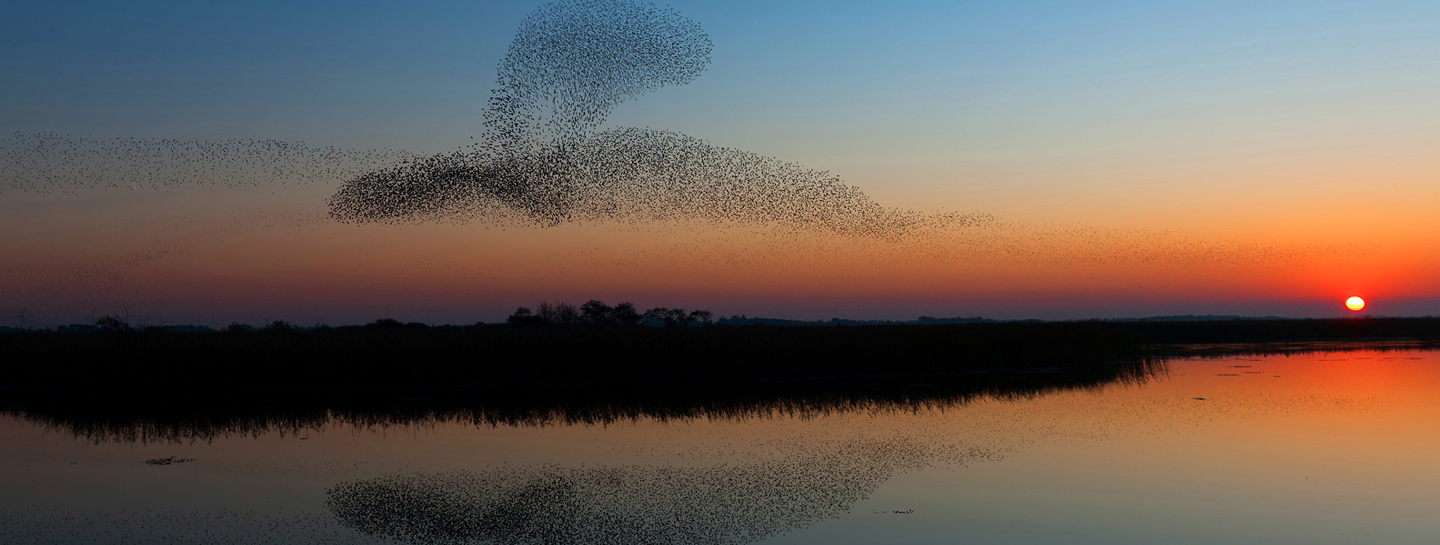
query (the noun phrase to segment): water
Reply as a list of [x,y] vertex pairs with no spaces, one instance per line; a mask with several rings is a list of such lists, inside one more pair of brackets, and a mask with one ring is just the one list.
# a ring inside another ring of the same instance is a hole
[[769,405],[697,418],[662,417],[639,410],[639,417],[579,423],[534,419],[508,424],[461,413],[399,419],[315,416],[251,426],[187,426],[126,436],[123,423],[98,426],[70,417],[16,412],[0,419],[0,543],[731,543],[1429,543],[1440,526],[1440,395],[1440,352],[1357,350],[1341,352],[1173,360],[1143,375],[1101,384],[907,404]]

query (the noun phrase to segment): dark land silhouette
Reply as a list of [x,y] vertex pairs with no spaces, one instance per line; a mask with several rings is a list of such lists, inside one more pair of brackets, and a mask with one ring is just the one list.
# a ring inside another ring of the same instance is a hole
[[356,423],[390,424],[437,418],[493,424],[600,423],[629,418],[740,417],[758,412],[829,411],[868,406],[907,407],[963,402],[977,395],[1030,395],[1058,388],[1090,387],[1120,380],[1145,380],[1166,358],[1364,348],[1429,348],[1440,346],[1440,318],[1373,318],[1282,320],[991,322],[804,327],[705,325],[703,320],[668,323],[655,316],[691,316],[689,312],[652,312],[631,324],[576,320],[565,326],[542,323],[438,326],[382,320],[367,325],[302,329],[279,321],[262,328],[235,325],[222,331],[130,327],[121,320],[102,318],[86,332],[24,331],[0,334],[0,409],[96,438],[197,438],[215,434],[312,425],[333,417]]
[[336,425],[379,427],[459,421],[476,425],[542,426],[560,424],[600,425],[639,419],[743,419],[777,414],[809,416],[856,410],[915,410],[961,406],[980,396],[1018,398],[1071,389],[1094,388],[1117,382],[1144,382],[1165,372],[1164,363],[1152,358],[1064,366],[920,375],[813,377],[787,379],[686,381],[666,380],[598,381],[543,381],[506,383],[418,384],[363,388],[271,389],[219,392],[141,393],[124,388],[94,397],[74,392],[9,392],[0,398],[0,412],[93,441],[189,441],[276,431],[293,433]]

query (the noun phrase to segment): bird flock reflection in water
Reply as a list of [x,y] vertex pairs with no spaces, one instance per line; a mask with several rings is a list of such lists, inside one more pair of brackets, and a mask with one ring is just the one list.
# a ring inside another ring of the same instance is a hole
[[897,473],[934,463],[937,456],[921,443],[893,439],[860,441],[837,445],[810,445],[798,454],[770,460],[702,466],[608,466],[590,467],[528,466],[479,472],[402,473],[337,485],[328,491],[327,506],[343,523],[366,534],[419,543],[453,544],[470,543],[579,543],[600,545],[721,544],[751,543],[841,515]]
[[333,516],[326,513],[296,512],[273,513],[250,510],[195,511],[142,509],[98,514],[77,514],[63,506],[0,514],[0,541],[8,545],[51,544],[238,545],[264,545],[287,544],[326,545],[396,544],[394,540],[370,538],[353,529],[335,524]]

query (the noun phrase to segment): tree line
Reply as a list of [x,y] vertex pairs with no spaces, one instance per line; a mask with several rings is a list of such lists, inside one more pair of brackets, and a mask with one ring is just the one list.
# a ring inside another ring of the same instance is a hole
[[598,300],[591,300],[579,306],[564,302],[557,303],[541,302],[534,311],[527,307],[519,307],[506,321],[510,326],[523,327],[579,326],[596,326],[600,327],[641,325],[647,322],[668,327],[713,326],[713,313],[707,310],[697,310],[687,311],[682,308],[655,307],[640,314],[631,302],[622,302],[612,307]]

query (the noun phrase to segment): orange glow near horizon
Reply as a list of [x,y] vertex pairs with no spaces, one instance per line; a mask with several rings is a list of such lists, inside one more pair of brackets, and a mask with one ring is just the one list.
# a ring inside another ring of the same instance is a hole
[[1440,271],[1440,238],[1433,224],[1376,223],[1405,236],[1385,238],[1376,233],[1218,233],[1177,225],[1149,230],[1112,228],[1103,223],[1069,225],[1008,222],[970,230],[922,232],[893,239],[771,229],[765,226],[696,224],[632,225],[603,224],[497,227],[475,224],[349,225],[328,220],[323,210],[293,202],[323,202],[325,188],[305,186],[293,195],[195,191],[136,196],[122,208],[101,200],[21,198],[0,205],[0,216],[16,236],[0,243],[0,311],[15,315],[23,310],[54,323],[76,323],[90,313],[130,313],[186,323],[282,317],[291,321],[348,323],[390,317],[444,324],[500,320],[514,309],[543,301],[629,300],[639,305],[705,308],[717,313],[812,319],[836,317],[907,319],[922,315],[1010,318],[1075,318],[1194,314],[1336,316],[1335,302],[1356,294],[1383,298],[1387,314],[1431,315],[1440,296],[1432,280]]

